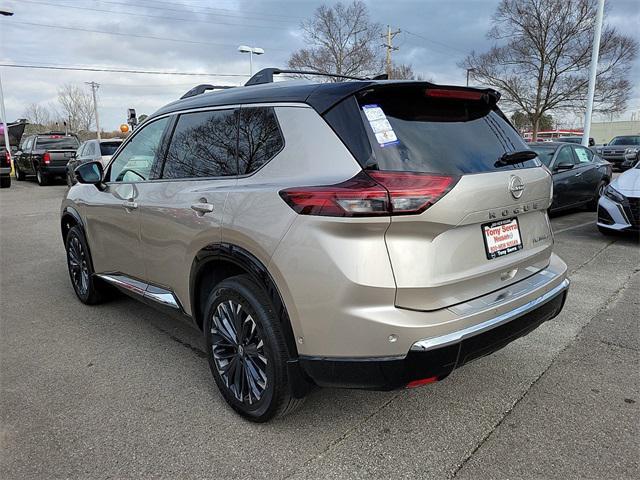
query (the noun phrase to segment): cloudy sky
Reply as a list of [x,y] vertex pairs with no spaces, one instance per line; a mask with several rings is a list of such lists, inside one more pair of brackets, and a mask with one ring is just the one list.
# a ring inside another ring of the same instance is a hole
[[[14,11],[14,17],[0,17],[0,64],[10,64],[205,73],[210,75],[198,76],[159,75],[47,70],[0,67],[9,121],[23,116],[26,105],[33,103],[55,106],[58,87],[70,82],[89,88],[82,82],[95,81],[99,83],[99,104],[102,129],[115,129],[125,120],[126,108],[134,107],[139,114],[148,113],[179,97],[197,83],[217,83],[240,84],[248,78],[248,56],[237,52],[237,45],[244,44],[262,47],[266,54],[255,59],[254,70],[268,66],[284,66],[291,52],[304,45],[299,25],[301,20],[309,17],[322,2],[318,0],[280,1],[216,0],[0,0],[0,10]],[[462,84],[466,73],[456,65],[472,48],[481,51],[492,45],[485,36],[498,0],[368,0],[371,20],[403,30],[394,40],[398,48],[393,61],[412,64],[415,71],[438,83]],[[608,23],[629,35],[640,38],[640,3],[636,0],[608,0]],[[628,111],[621,117],[628,120],[631,111],[640,111],[640,61],[636,60],[633,70],[634,89]]]

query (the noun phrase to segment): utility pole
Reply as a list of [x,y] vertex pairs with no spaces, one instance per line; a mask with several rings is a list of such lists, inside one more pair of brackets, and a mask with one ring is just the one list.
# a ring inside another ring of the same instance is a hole
[[594,37],[593,41],[589,79],[586,110],[582,142],[583,146],[588,147],[590,132],[596,81],[600,42],[603,18],[605,0],[599,0],[597,13],[596,17]]
[[394,47],[392,43],[393,39],[397,34],[402,33],[400,29],[392,32],[391,27],[387,24],[387,31],[386,35],[383,35],[383,39],[385,39],[385,42],[382,46],[386,48],[386,72],[389,79],[391,78],[392,71],[392,67],[391,52],[400,48],[398,47]]
[[[1,79],[0,80],[0,107],[1,109],[0,114],[2,118],[0,120],[3,125],[3,133],[5,148],[9,155],[9,158],[12,158],[12,154],[10,146],[9,138],[8,133],[8,122],[6,118],[6,114]],[[11,164],[13,167],[13,162]]]
[[97,134],[97,138],[100,142],[101,138],[99,120],[98,110],[97,106],[96,91],[100,85],[93,81],[89,82],[84,82],[91,87],[92,91],[93,98],[94,110],[96,125]]

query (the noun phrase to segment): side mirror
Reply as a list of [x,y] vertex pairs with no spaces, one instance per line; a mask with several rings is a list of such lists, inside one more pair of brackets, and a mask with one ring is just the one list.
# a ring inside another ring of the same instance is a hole
[[101,190],[103,189],[104,185],[102,181],[104,173],[102,164],[98,161],[91,161],[79,165],[74,171],[75,176],[79,183],[84,184],[92,184]]
[[570,170],[574,168],[574,164],[566,162],[562,162],[564,163],[559,163],[559,164],[555,166],[554,171],[563,171]]

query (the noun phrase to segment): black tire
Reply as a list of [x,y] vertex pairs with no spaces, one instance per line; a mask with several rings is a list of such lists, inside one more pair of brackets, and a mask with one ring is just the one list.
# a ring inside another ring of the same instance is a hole
[[608,184],[605,180],[601,180],[598,184],[595,194],[594,198],[587,204],[587,211],[596,211],[600,197],[603,193]]
[[45,186],[49,184],[49,179],[47,175],[41,172],[40,168],[36,168],[36,178],[38,185],[43,186]]
[[10,175],[8,175],[0,177],[0,188],[9,188],[11,185],[11,179]]
[[69,231],[66,238],[65,246],[67,254],[67,262],[70,279],[75,292],[79,300],[83,303],[88,305],[92,305],[100,303],[105,299],[109,290],[107,286],[94,276],[94,272],[89,249],[83,231],[78,226],[74,226]]
[[246,275],[240,275],[223,280],[209,295],[204,312],[204,328],[209,364],[215,381],[226,402],[240,415],[253,422],[265,422],[275,417],[284,415],[296,409],[303,401],[292,396],[286,365],[287,356],[284,336],[272,305],[265,291]]
[[16,180],[21,181],[25,180],[26,176],[24,172],[21,171],[17,164],[18,163],[14,163],[14,172]]

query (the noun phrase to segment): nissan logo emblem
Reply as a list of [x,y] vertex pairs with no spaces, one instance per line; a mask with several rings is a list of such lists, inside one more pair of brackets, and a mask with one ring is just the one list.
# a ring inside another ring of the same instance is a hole
[[511,176],[509,184],[509,190],[515,199],[519,199],[522,195],[524,191],[525,187],[524,183],[520,177],[516,176]]

